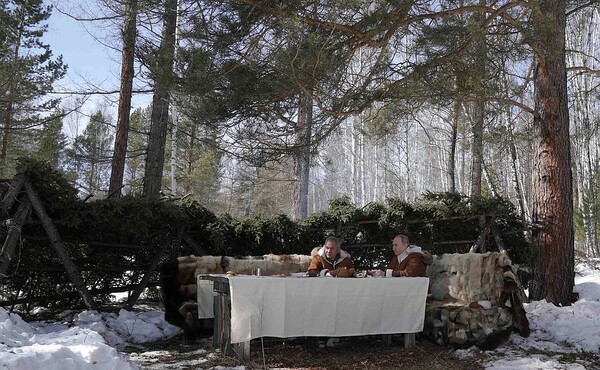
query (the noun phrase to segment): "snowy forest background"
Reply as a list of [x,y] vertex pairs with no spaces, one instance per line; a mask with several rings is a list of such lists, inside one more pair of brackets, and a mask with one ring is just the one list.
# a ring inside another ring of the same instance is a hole
[[[0,121],[2,128],[1,177],[11,178],[17,158],[28,155],[47,160],[70,176],[83,197],[98,199],[113,193],[190,197],[217,213],[227,212],[235,216],[283,213],[296,220],[326,208],[330,199],[346,196],[358,207],[396,197],[412,202],[428,191],[506,197],[514,203],[525,221],[531,221],[535,166],[534,104],[535,54],[523,36],[510,30],[532,27],[526,11],[509,2],[490,4],[506,10],[519,25],[500,17],[485,22],[475,13],[458,10],[453,18],[432,17],[430,27],[414,28],[408,24],[391,37],[369,41],[340,37],[324,23],[314,31],[308,22],[295,22],[285,1],[248,1],[136,0],[55,3],[30,0],[0,0],[3,27],[0,33]],[[597,3],[572,2],[567,5],[565,41],[576,250],[598,257],[600,155],[598,93],[600,16]],[[59,11],[81,20],[105,46],[123,52],[121,84],[110,91],[90,85],[63,92],[53,88],[65,75],[67,66],[42,38],[51,12]],[[325,21],[355,21],[376,33],[386,17],[401,1],[349,1],[334,5],[308,0],[298,3],[300,18],[318,14]],[[121,187],[114,184],[115,162],[125,126],[127,134]],[[154,102],[129,110],[132,96],[145,96]],[[159,171],[160,191],[148,188],[155,171]],[[448,9],[468,9],[468,4],[447,3]],[[442,12],[446,4],[440,3],[435,11]],[[406,76],[419,80],[404,84]],[[388,42],[384,52],[377,42]],[[485,1],[470,5],[487,6]]]

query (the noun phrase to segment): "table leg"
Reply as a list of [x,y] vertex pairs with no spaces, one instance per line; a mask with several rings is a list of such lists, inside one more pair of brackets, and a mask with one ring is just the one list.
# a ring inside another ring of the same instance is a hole
[[221,298],[221,311],[222,315],[221,338],[220,348],[224,354],[232,354],[243,363],[246,360],[250,358],[250,341],[239,343],[231,343],[231,300],[229,295],[223,295],[218,296]]
[[382,339],[384,344],[389,345],[391,345],[392,341],[392,335],[390,334],[382,334]]
[[223,297],[220,293],[219,295],[215,296],[213,305],[214,313],[213,336],[213,348],[221,348],[223,341],[223,326],[224,318],[223,316],[224,314]]
[[415,333],[404,333],[404,346],[407,350],[408,349],[415,345],[416,340],[416,336]]
[[231,344],[231,347],[237,359],[241,361],[242,363],[246,361],[246,360],[250,358],[250,341],[245,341],[247,342],[237,343]]

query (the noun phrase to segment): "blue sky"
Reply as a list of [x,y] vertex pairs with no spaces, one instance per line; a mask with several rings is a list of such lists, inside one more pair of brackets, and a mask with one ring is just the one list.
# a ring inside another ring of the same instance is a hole
[[[120,61],[120,52],[101,44],[94,36],[102,39],[104,35],[100,24],[93,22],[82,23],[63,14],[57,10],[56,6],[69,13],[75,13],[81,6],[89,8],[95,6],[95,1],[89,0],[46,0],[46,3],[55,5],[48,23],[48,31],[44,36],[44,42],[49,44],[55,56],[62,55],[64,63],[68,64],[67,76],[55,85],[55,91],[84,91],[97,90],[114,91],[119,89]],[[107,96],[98,95],[90,98],[84,108],[85,114],[91,114],[102,106],[116,118],[118,94]],[[132,108],[149,106],[152,96],[147,94],[142,96],[133,96]]]
[[[54,55],[63,55],[64,62],[69,65],[68,75],[61,84],[67,84],[72,88],[87,81],[97,84],[106,89],[114,89],[118,83],[119,67],[116,53],[102,45],[91,36],[81,23],[66,16],[54,9],[48,23],[49,28],[43,39],[50,45]],[[94,26],[88,23],[89,28]],[[96,29],[90,30],[97,33]]]

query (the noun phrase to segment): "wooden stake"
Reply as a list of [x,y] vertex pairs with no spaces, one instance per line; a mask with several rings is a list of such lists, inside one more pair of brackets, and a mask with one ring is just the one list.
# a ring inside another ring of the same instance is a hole
[[8,230],[5,242],[0,253],[0,279],[3,279],[14,256],[14,252],[17,245],[20,240],[22,227],[24,223],[30,215],[32,207],[29,198],[25,197],[18,209],[13,218],[10,218],[5,221]]
[[180,227],[177,235],[174,241],[170,244],[165,242],[156,254],[150,263],[144,275],[132,294],[128,299],[126,306],[127,311],[131,309],[147,285],[150,280],[152,274],[156,269],[161,259],[165,253],[167,249],[171,246],[180,244],[184,231],[184,227]]
[[18,173],[13,179],[10,183],[8,189],[0,203],[0,207],[2,215],[7,217],[9,216],[9,212],[17,198],[18,195],[21,191],[23,184],[25,180],[25,175],[22,173]]
[[24,183],[25,189],[28,195],[34,210],[41,221],[44,228],[52,245],[76,288],[79,292],[88,308],[92,309],[96,309],[96,305],[77,268],[69,256],[60,238],[58,231],[50,218],[47,214],[40,200],[37,192],[28,179]]

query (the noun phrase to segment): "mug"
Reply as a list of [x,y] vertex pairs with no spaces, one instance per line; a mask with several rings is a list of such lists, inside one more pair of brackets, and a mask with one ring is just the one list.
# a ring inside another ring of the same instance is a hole
[[261,268],[255,268],[252,270],[252,274],[255,276],[261,276],[262,273]]
[[385,274],[386,277],[392,277],[393,270],[391,269],[386,269]]

